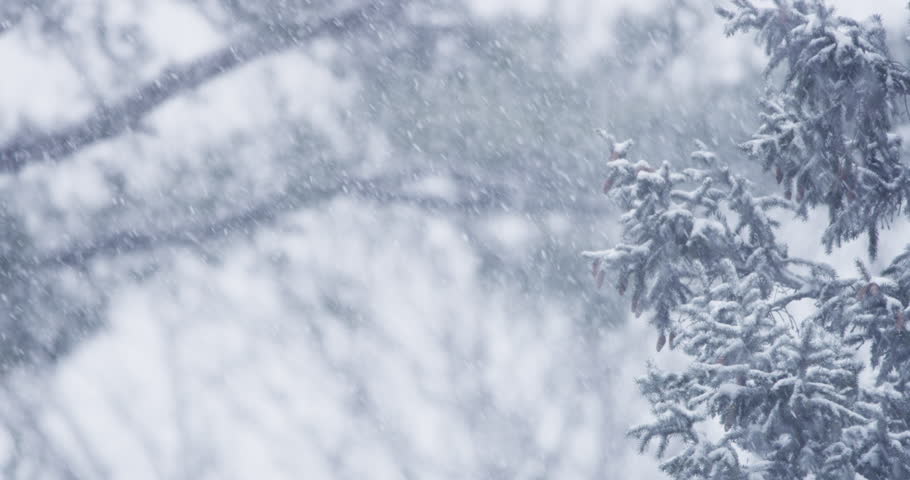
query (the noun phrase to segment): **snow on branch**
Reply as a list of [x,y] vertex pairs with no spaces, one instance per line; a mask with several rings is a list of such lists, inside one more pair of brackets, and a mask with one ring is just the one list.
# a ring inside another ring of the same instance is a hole
[[[700,167],[677,171],[665,163],[659,168],[615,154],[615,142],[609,139],[607,193],[623,209],[621,242],[612,248],[582,252],[590,260],[597,283],[611,282],[622,296],[630,288],[632,310],[636,316],[645,315],[659,332],[656,348],[680,348],[692,361],[681,373],[664,373],[652,365],[638,384],[652,411],[652,420],[629,430],[644,450],[655,443],[658,457],[666,456],[660,467],[674,479],[738,478],[761,479],[846,478],[903,479],[910,470],[910,346],[905,320],[910,308],[910,252],[900,257],[881,276],[874,276],[861,264],[858,278],[841,279],[826,265],[791,257],[777,233],[779,215],[800,216],[801,203],[772,195],[757,195],[751,182],[736,175],[700,142],[691,157]],[[803,318],[794,318],[787,307],[804,300],[814,301],[817,310]],[[860,383],[860,372],[872,369],[878,385],[871,388]],[[853,348],[868,344],[872,363],[865,366]],[[708,435],[711,423],[723,428],[723,435]]]

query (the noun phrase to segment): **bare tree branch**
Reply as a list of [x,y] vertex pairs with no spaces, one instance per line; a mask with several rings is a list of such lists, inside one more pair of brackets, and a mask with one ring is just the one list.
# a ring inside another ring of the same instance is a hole
[[305,203],[317,204],[333,197],[341,191],[334,190],[313,191],[306,201],[285,195],[279,195],[246,210],[201,226],[191,224],[183,228],[170,231],[154,232],[126,231],[92,241],[87,244],[70,246],[35,260],[35,265],[39,267],[66,266],[78,266],[103,255],[114,256],[146,251],[165,246],[195,246],[240,232],[249,232],[258,225],[271,222],[281,214],[300,207]]
[[247,209],[203,225],[190,224],[183,228],[159,232],[126,231],[80,245],[73,245],[34,260],[32,265],[37,267],[78,266],[102,255],[120,255],[151,250],[165,246],[197,246],[209,241],[222,239],[239,232],[251,233],[260,226],[274,221],[282,215],[307,206],[311,207],[340,196],[344,195],[386,203],[402,203],[437,209],[447,207],[465,208],[482,206],[490,203],[488,198],[479,198],[474,201],[455,205],[446,200],[418,195],[391,193],[408,176],[402,175],[394,177],[344,182],[327,188],[301,187],[281,192],[259,202]]
[[501,185],[479,185],[474,179],[456,178],[460,185],[459,191],[471,192],[454,199],[410,192],[402,187],[405,182],[417,180],[417,176],[410,173],[371,179],[351,180],[329,187],[300,187],[275,194],[244,210],[203,225],[190,224],[183,228],[157,232],[127,231],[94,240],[87,244],[73,245],[33,259],[30,267],[49,268],[64,266],[81,266],[98,257],[123,255],[171,246],[199,246],[206,242],[225,238],[238,233],[251,233],[261,226],[271,223],[283,215],[307,207],[312,207],[340,196],[346,196],[384,205],[394,204],[411,206],[428,211],[446,211],[469,215],[476,215],[494,212],[512,212],[530,215],[563,212],[579,215],[604,216],[607,209],[601,202],[581,198],[568,202],[554,202],[543,199],[516,199]]
[[29,164],[46,161],[57,161],[86,147],[129,131],[138,126],[146,115],[170,99],[186,91],[197,87],[227,72],[261,57],[291,48],[317,36],[329,33],[343,34],[374,21],[380,13],[392,13],[401,8],[400,2],[379,0],[336,16],[305,25],[267,25],[225,47],[187,64],[168,68],[154,79],[139,87],[132,93],[110,104],[99,106],[96,111],[83,120],[50,133],[31,134],[27,131],[0,148],[0,172],[17,173]]

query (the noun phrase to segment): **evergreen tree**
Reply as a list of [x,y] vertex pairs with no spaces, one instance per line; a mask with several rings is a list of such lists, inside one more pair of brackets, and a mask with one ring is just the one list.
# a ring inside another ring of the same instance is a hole
[[[769,7],[757,7],[747,0],[733,0],[731,8],[717,10],[728,21],[727,34],[753,31],[769,56],[768,78],[777,78],[762,99],[762,126],[742,148],[783,184],[783,195],[758,193],[749,181],[735,174],[700,142],[692,158],[697,167],[676,171],[666,163],[657,168],[628,158],[631,142],[618,143],[606,134],[611,149],[605,191],[622,206],[622,243],[606,250],[588,252],[598,284],[609,280],[623,295],[628,289],[634,314],[646,314],[659,333],[657,349],[680,347],[692,360],[680,373],[665,372],[651,365],[639,385],[653,412],[653,420],[630,431],[644,450],[656,443],[663,470],[675,479],[910,479],[910,336],[905,325],[910,303],[910,248],[875,277],[860,261],[855,278],[841,278],[829,266],[789,256],[785,242],[777,236],[778,218],[807,216],[811,209],[826,205],[831,219],[820,241],[830,250],[866,232],[871,258],[877,255],[878,238],[906,208],[910,186],[895,127],[910,86],[910,72],[891,58],[879,17],[861,23],[838,15],[821,0],[777,0]],[[787,309],[804,301],[815,302],[812,314],[795,319]]]

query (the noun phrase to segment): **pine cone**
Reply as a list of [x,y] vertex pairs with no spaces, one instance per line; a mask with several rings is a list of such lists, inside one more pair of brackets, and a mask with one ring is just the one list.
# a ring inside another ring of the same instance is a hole
[[881,292],[880,290],[880,286],[873,282],[868,285],[868,294],[871,296],[875,297],[879,296]]
[[876,297],[881,294],[881,290],[879,285],[871,281],[870,283],[860,288],[857,293],[857,299],[862,300],[868,297]]

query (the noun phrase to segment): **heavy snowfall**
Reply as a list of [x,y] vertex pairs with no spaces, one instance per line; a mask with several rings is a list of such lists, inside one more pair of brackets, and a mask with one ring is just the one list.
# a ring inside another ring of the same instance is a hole
[[910,11],[905,2],[837,0],[0,0],[0,449],[1,479],[416,479],[848,479],[910,479],[910,196]]

